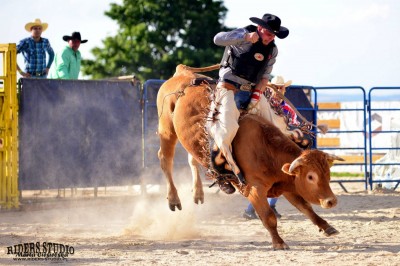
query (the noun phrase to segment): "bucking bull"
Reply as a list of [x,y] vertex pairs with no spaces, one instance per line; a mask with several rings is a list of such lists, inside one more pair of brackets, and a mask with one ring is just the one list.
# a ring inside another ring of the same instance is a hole
[[[330,187],[330,168],[335,160],[344,160],[339,157],[316,150],[303,150],[271,123],[258,116],[247,114],[240,119],[238,132],[232,143],[233,153],[236,161],[243,173],[247,184],[232,183],[253,205],[263,224],[271,235],[273,249],[286,249],[290,248],[277,233],[277,220],[266,199],[268,197],[277,197],[282,195],[293,205],[309,218],[327,236],[335,235],[339,232],[316,214],[312,208],[311,204],[319,205],[324,208],[333,208],[337,203],[337,199]],[[209,119],[210,107],[215,86],[211,85],[211,79],[198,73],[212,70],[212,67],[204,68],[192,68],[182,65],[178,65],[175,74],[161,86],[157,98],[157,104],[159,120],[158,134],[160,139],[160,148],[158,153],[161,167],[167,179],[167,196],[169,207],[173,212],[177,207],[180,211],[182,207],[173,179],[173,160],[176,144],[178,139],[188,153],[188,159],[193,177],[193,197],[196,204],[204,202],[204,195],[202,183],[199,173],[200,164],[210,170],[210,138],[205,125]],[[192,82],[198,78],[204,79],[200,82]]]

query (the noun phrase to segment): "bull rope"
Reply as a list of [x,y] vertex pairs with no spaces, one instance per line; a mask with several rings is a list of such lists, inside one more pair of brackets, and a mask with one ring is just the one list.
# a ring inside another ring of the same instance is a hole
[[160,115],[159,114],[158,119],[160,119],[163,113],[164,104],[165,100],[167,97],[172,95],[177,94],[177,98],[178,98],[184,95],[184,90],[185,89],[174,92],[168,94],[163,97],[162,107]]
[[[184,70],[190,71],[194,73],[207,72],[213,71],[221,68],[221,64],[215,64],[207,67],[197,68],[191,67],[184,65],[180,64],[182,65],[177,66],[186,69]],[[182,89],[182,90],[165,95],[163,99],[161,112],[158,118],[160,119],[161,115],[162,116],[165,99],[166,97],[174,94],[178,94],[178,98],[184,95],[184,89]],[[209,84],[204,84],[207,85]]]

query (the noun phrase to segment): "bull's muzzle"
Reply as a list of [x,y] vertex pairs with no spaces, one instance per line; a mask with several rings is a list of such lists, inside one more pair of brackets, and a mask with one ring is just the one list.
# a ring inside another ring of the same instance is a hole
[[331,197],[324,199],[320,199],[320,203],[321,207],[327,209],[335,207],[337,204],[337,198],[335,197]]

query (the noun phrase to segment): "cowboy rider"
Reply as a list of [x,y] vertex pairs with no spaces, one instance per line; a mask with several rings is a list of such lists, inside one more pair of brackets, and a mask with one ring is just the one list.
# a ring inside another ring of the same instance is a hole
[[[289,31],[286,27],[281,26],[281,21],[279,17],[271,14],[265,14],[261,19],[256,17],[251,17],[250,20],[258,26],[252,25],[227,32],[221,32],[215,35],[214,40],[215,45],[225,46],[225,51],[223,56],[219,73],[219,80],[215,96],[214,105],[211,109],[214,114],[218,114],[216,118],[218,118],[208,125],[209,131],[215,142],[215,145],[212,150],[212,158],[216,157],[216,153],[222,154],[228,163],[232,171],[242,184],[245,182],[243,175],[233,158],[231,150],[231,144],[239,128],[238,121],[240,113],[238,109],[246,109],[250,101],[252,93],[257,92],[261,95],[265,91],[268,84],[270,74],[272,70],[278,54],[278,50],[274,42],[275,36],[281,39],[287,38]],[[264,96],[261,96],[258,103],[259,115],[270,121],[271,119],[269,112],[270,109],[268,101]],[[235,192],[235,189],[230,182],[223,180],[219,180],[218,184],[223,191],[229,194]],[[286,127],[280,129],[288,136],[295,139],[300,136],[295,133],[288,130]]]

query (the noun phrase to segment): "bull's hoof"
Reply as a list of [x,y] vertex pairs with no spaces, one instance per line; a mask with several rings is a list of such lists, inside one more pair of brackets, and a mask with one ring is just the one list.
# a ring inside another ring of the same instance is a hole
[[204,202],[204,194],[203,190],[199,191],[196,190],[193,194],[194,202],[195,204],[199,204],[199,203],[203,204]]
[[285,243],[279,243],[277,244],[273,244],[273,250],[288,250],[290,249],[288,245]]
[[203,204],[204,202],[204,197],[202,198],[195,198],[194,200],[195,204],[199,204],[199,203]]
[[182,210],[182,208],[181,203],[175,204],[170,203],[169,206],[169,207],[171,211],[175,211],[175,207],[179,208],[178,209],[178,210]]
[[324,235],[330,237],[328,236],[333,236],[339,234],[339,231],[338,231],[334,228],[330,226],[331,227],[329,227],[324,230],[322,231],[324,231]]

